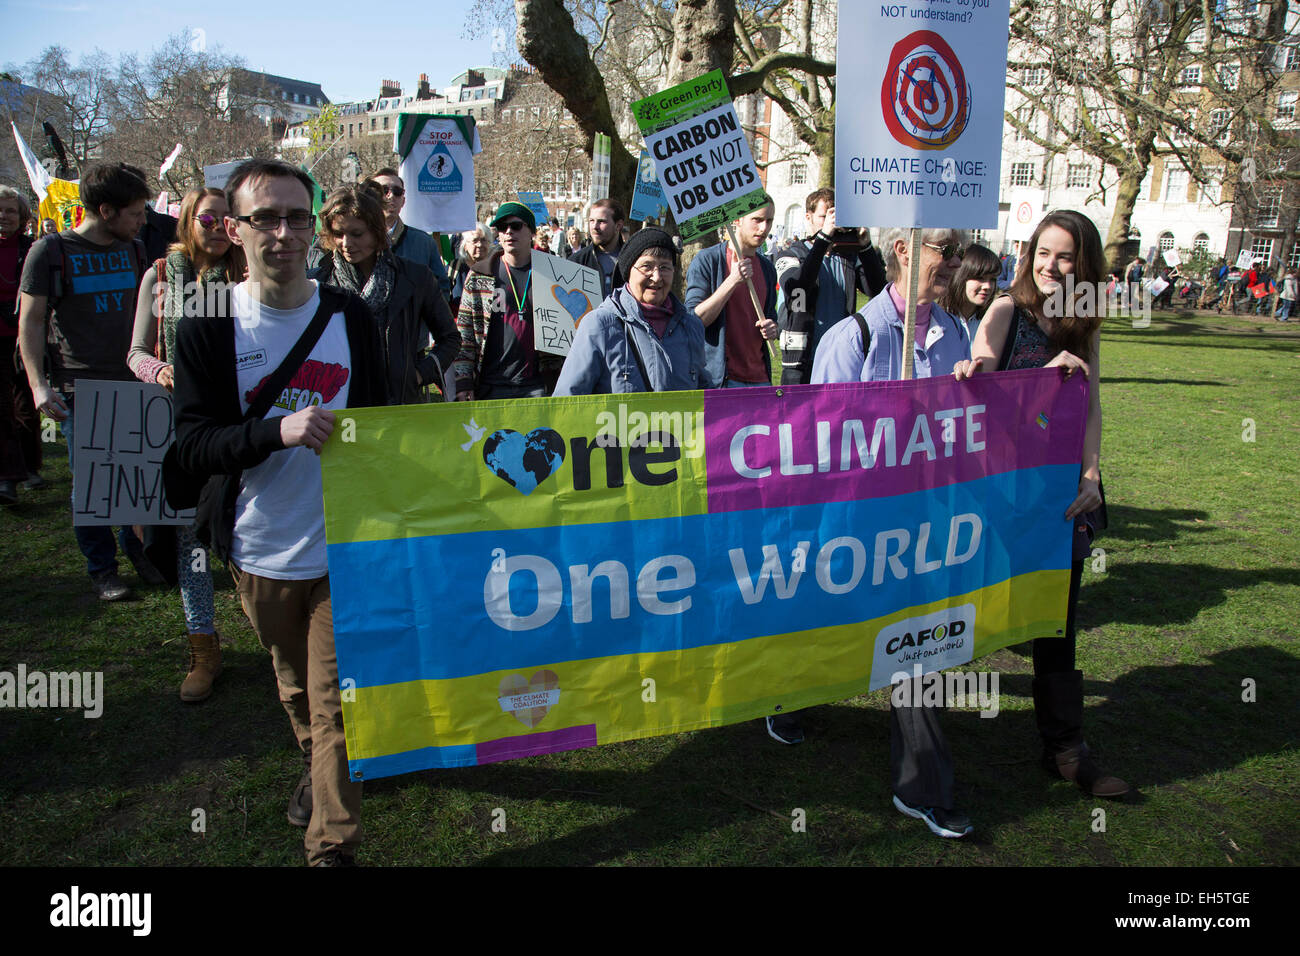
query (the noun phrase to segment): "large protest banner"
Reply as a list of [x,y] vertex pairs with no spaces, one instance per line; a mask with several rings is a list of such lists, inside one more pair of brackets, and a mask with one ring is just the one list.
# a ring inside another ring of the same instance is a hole
[[485,402],[344,411],[322,457],[334,629],[351,770],[358,780],[431,767],[463,766],[726,724],[853,696],[905,675],[963,664],[998,647],[1063,632],[1073,527],[1062,515],[1076,492],[1087,402],[1087,382],[1050,368],[988,375],[911,381]]
[[861,95],[854,108],[836,111],[835,175],[838,225],[858,226],[996,227],[1008,37],[1009,0],[920,0],[902,5],[871,0],[840,0],[836,88]]
[[743,130],[740,126],[722,71],[713,71],[638,101],[631,105],[683,240],[689,242],[763,205],[767,198]]
[[75,382],[73,504],[74,525],[189,525],[196,519],[193,508],[177,512],[167,504],[162,486],[162,460],[173,439],[173,405],[169,394],[162,386],[137,382],[114,382],[79,379]]
[[567,356],[578,325],[584,316],[602,302],[601,276],[598,271],[550,254],[533,251],[531,257],[531,276],[535,346],[538,351]]

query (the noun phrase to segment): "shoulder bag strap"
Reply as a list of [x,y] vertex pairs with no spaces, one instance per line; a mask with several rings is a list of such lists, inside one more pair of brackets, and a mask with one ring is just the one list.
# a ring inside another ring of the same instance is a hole
[[[261,419],[269,411],[275,399],[288,384],[293,375],[301,366],[317,343],[335,312],[340,310],[344,305],[322,287],[320,291],[320,301],[317,311],[302,335],[281,364],[259,389],[245,416],[245,420]],[[229,310],[229,290],[227,306]]]

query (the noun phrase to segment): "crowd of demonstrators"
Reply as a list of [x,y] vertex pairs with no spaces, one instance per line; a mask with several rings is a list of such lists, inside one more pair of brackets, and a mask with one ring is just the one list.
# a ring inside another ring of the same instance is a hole
[[496,229],[500,249],[472,266],[467,276],[457,317],[462,347],[454,365],[458,400],[470,400],[539,397],[549,394],[563,359],[535,349],[531,286],[531,256],[536,224],[533,212],[519,202],[506,202],[500,206],[490,225]]
[[[75,473],[75,380],[134,381],[127,363],[135,317],[135,293],[147,264],[143,243],[135,238],[144,223],[149,190],[145,181],[122,164],[95,164],[85,170],[79,183],[85,218],[76,228],[42,238],[32,247],[25,260],[20,287],[19,347],[36,409],[61,425],[67,444],[70,466]],[[110,527],[74,525],[74,534],[99,598],[110,601],[124,599],[131,591],[117,574],[117,547]],[[117,541],[145,584],[161,584],[165,580],[145,556],[143,544],[130,526],[120,527]],[[44,372],[48,360],[50,379]]]
[[374,185],[383,197],[384,220],[389,233],[388,244],[395,256],[427,267],[435,275],[443,297],[450,298],[451,284],[437,238],[421,230],[408,227],[399,216],[405,204],[405,185],[397,171],[389,167],[385,167],[367,177],[365,182]]
[[[1100,484],[1099,317],[1070,311],[1053,320],[1043,305],[1070,274],[1083,284],[1102,279],[1100,237],[1080,213],[1052,212],[1036,229],[1007,295],[994,299],[1008,263],[955,230],[925,230],[919,260],[913,263],[907,229],[884,229],[877,250],[863,231],[837,228],[833,191],[816,190],[805,203],[809,235],[767,258],[762,252],[774,220],[771,202],[732,223],[729,238],[696,254],[686,277],[684,302],[671,291],[679,274],[680,238],[651,226],[628,236],[622,206],[605,198],[590,207],[588,244],[553,221],[547,238],[526,205],[506,201],[486,226],[461,233],[453,286],[434,238],[401,222],[404,184],[391,168],[333,192],[313,218],[311,179],[279,160],[250,160],[236,169],[225,189],[196,189],[184,196],[174,244],[150,264],[144,244],[146,185],[136,170],[116,163],[89,167],[81,180],[87,218],[77,229],[32,244],[20,237],[31,216],[24,203],[0,190],[0,279],[21,273],[19,339],[32,411],[0,404],[0,495],[39,469],[22,440],[24,427],[36,438],[35,408],[62,422],[73,460],[73,378],[154,381],[174,392],[174,468],[211,494],[199,527],[178,529],[177,568],[192,657],[180,696],[191,703],[208,697],[222,666],[210,574],[194,572],[190,556],[205,545],[230,567],[245,615],[272,659],[280,697],[305,764],[285,814],[302,828],[310,865],[350,865],[361,842],[361,785],[349,778],[334,644],[318,452],[335,427],[335,409],[416,402],[451,369],[458,401],[769,385],[772,377],[770,340],[786,332],[785,384],[899,380],[908,349],[918,378],[1043,366],[1088,376],[1092,385],[1078,495],[1064,512],[1076,529],[1065,639],[1034,640],[1034,703],[1046,767],[1097,797],[1121,796],[1128,786],[1095,765],[1082,734],[1082,672],[1075,667],[1075,622],[1083,557],[1106,520]],[[954,799],[954,764],[941,724],[942,707],[926,706],[916,677],[908,694],[891,695],[890,772],[894,806],[942,837],[963,837],[974,827]],[[599,272],[604,298],[580,323],[566,359],[537,351],[533,336],[531,264],[534,249],[560,253]],[[125,596],[109,528],[75,528],[97,592],[107,601]],[[786,745],[804,740],[803,714],[767,717],[766,733]],[[161,583],[129,527],[118,538],[144,581]],[[903,341],[909,281],[917,279],[914,340]],[[1284,321],[1296,297],[1294,269],[1283,288]],[[219,309],[200,289],[222,283]],[[91,294],[108,287],[125,291],[108,302]],[[53,326],[45,381],[46,314]],[[95,282],[79,283],[93,257]],[[14,305],[0,285],[0,309]],[[237,359],[261,353],[257,366]]]
[[625,285],[615,290],[597,309],[585,316],[576,333],[560,374],[555,395],[568,395],[684,390],[700,389],[704,366],[704,326],[671,291],[678,266],[678,255],[670,234],[653,227],[637,231],[619,253],[619,269],[628,277]]
[[39,419],[25,372],[15,362],[17,347],[19,286],[25,260],[35,241],[26,231],[32,218],[29,206],[22,194],[7,186],[0,186],[0,364],[0,440],[0,504],[11,505],[17,503],[19,485],[31,491],[44,487],[46,481],[39,475],[43,461]]
[[[777,336],[776,312],[777,278],[772,261],[759,253],[772,226],[774,205],[770,201],[732,224],[739,248],[734,248],[728,240],[699,251],[689,266],[686,285],[686,305],[705,326],[705,382],[707,388],[771,385],[771,356],[769,342]],[[755,297],[761,306],[761,313],[755,309]]]
[[809,237],[791,242],[773,256],[779,287],[778,315],[782,356],[782,384],[805,384],[810,381],[815,352],[822,335],[844,317],[856,311],[858,291],[875,297],[885,286],[885,269],[880,253],[873,247],[867,230],[837,229],[834,190],[824,187],[809,194],[804,207]]
[[1001,267],[1000,259],[989,248],[977,243],[973,243],[966,248],[961,264],[941,304],[946,312],[965,321],[972,341],[980,323],[998,291],[997,285]]
[[1102,420],[1099,359],[1101,316],[1096,297],[1077,297],[1056,310],[1043,307],[1050,297],[1064,295],[1065,276],[1073,276],[1076,290],[1101,282],[1105,270],[1101,237],[1089,218],[1075,211],[1063,210],[1047,214],[1030,238],[1025,269],[1021,269],[1008,297],[999,298],[986,314],[973,347],[974,360],[997,371],[1060,366],[1067,376],[1077,370],[1089,378],[1089,399],[1078,493],[1063,514],[1075,527],[1065,637],[1033,640],[1033,693],[1035,716],[1042,742],[1044,766],[1097,797],[1120,797],[1128,792],[1128,784],[1102,770],[1092,758],[1083,736],[1083,673],[1076,668],[1076,619],[1084,559],[1090,555],[1093,536],[1108,523],[1100,470]]
[[461,233],[456,258],[450,305],[453,316],[458,313],[466,279],[474,264],[486,259],[493,243],[486,226],[477,223],[475,228]]
[[566,234],[567,242],[571,254],[581,248],[584,244],[582,231],[575,225],[569,227]]
[[572,261],[597,271],[601,278],[602,299],[607,298],[612,292],[625,284],[627,277],[619,266],[620,252],[623,244],[624,215],[623,206],[611,199],[600,199],[592,204],[588,220],[590,242],[571,252],[568,258]]
[[389,404],[419,403],[430,386],[446,391],[446,374],[460,349],[460,336],[434,273],[418,262],[397,257],[389,249],[382,202],[370,185],[347,185],[329,194],[319,214],[320,245],[327,254],[310,275],[320,282],[351,292],[361,298],[371,311],[381,336]]
[[[253,160],[238,166],[227,184],[229,237],[246,255],[249,279],[231,291],[231,314],[180,323],[176,344],[176,461],[182,470],[200,480],[224,475],[210,529],[212,547],[230,568],[244,610],[261,643],[271,653],[280,696],[306,765],[286,812],[290,823],[304,827],[307,862],[312,865],[350,865],[361,839],[361,784],[349,778],[326,561],[321,475],[316,456],[335,425],[334,409],[386,405],[388,393],[379,332],[367,306],[355,294],[309,280],[305,263],[313,229],[311,180],[303,171],[279,161]],[[263,363],[238,362],[236,356],[262,353]]]
[[[196,304],[226,285],[242,280],[245,266],[242,252],[231,244],[224,222],[229,211],[224,191],[216,188],[195,188],[183,197],[174,242],[147,270],[138,292],[132,341],[127,363],[138,380],[175,390],[176,332],[188,304],[193,316]],[[222,669],[220,638],[216,630],[213,580],[205,549],[199,540],[197,526],[179,526],[175,531],[175,562],[190,651],[189,670],[180,687],[181,700],[192,703],[207,700]]]

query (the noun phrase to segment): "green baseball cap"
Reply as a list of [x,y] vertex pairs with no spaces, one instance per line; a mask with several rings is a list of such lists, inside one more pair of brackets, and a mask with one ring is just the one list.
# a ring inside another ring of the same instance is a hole
[[536,232],[536,222],[534,214],[529,208],[518,202],[510,201],[501,205],[490,223],[491,227],[497,227],[501,221],[511,216],[517,216],[525,222],[531,231]]

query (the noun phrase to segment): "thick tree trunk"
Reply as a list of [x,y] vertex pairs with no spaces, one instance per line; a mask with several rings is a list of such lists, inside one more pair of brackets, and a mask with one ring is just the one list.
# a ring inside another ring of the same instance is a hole
[[1115,192],[1115,205],[1105,241],[1104,249],[1108,270],[1115,270],[1124,267],[1124,248],[1128,240],[1131,226],[1131,220],[1143,178],[1145,174],[1145,168],[1128,167],[1122,171]]
[[673,16],[674,42],[669,64],[668,85],[675,85],[716,69],[730,75],[733,61],[735,42],[735,0],[679,0]]
[[604,80],[591,58],[585,40],[578,34],[571,16],[564,8],[562,0],[515,0],[517,23],[517,46],[524,59],[537,69],[546,85],[559,95],[582,131],[585,147],[590,154],[596,132],[606,133],[611,139],[611,177],[610,194],[627,208],[631,204],[638,162],[623,143],[613,117]]

